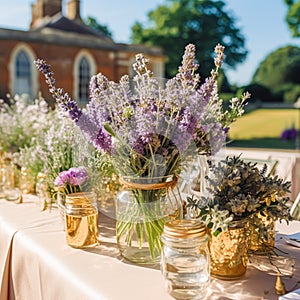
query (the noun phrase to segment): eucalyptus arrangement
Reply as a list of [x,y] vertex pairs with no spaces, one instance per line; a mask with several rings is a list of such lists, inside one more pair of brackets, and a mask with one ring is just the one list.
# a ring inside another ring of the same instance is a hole
[[288,195],[291,184],[288,180],[285,182],[277,176],[266,176],[266,166],[260,170],[255,163],[245,161],[239,156],[228,156],[224,159],[216,164],[210,164],[210,172],[206,179],[208,183],[207,196],[203,196],[198,199],[191,197],[187,197],[187,207],[199,210],[199,216],[212,231],[214,235],[218,235],[221,231],[226,231],[228,227],[234,221],[246,220],[258,212],[272,216],[274,219],[290,221],[291,219],[289,212],[289,197]]
[[[130,247],[134,235],[138,237],[137,248],[142,248],[143,242],[147,239],[152,257],[161,250],[160,236],[162,232],[165,220],[161,211],[160,198],[169,198],[170,192],[176,187],[178,175],[184,166],[198,153],[212,155],[218,152],[224,145],[230,124],[243,114],[243,108],[250,94],[244,93],[241,99],[235,98],[231,99],[228,111],[223,110],[222,99],[219,98],[217,84],[218,71],[222,64],[224,56],[224,47],[220,45],[215,46],[215,68],[209,77],[202,81],[197,72],[198,66],[195,62],[195,46],[190,44],[186,46],[181,65],[178,70],[178,74],[166,82],[165,86],[161,86],[158,80],[154,78],[149,66],[149,61],[143,54],[137,54],[133,68],[136,74],[132,80],[126,75],[121,78],[119,83],[111,82],[102,74],[98,74],[92,77],[90,83],[90,101],[84,110],[80,109],[64,90],[55,86],[54,74],[49,65],[43,60],[39,59],[35,61],[36,66],[45,76],[49,89],[59,106],[64,110],[68,112],[70,117],[99,151],[108,153],[112,157],[117,174],[121,179],[123,185],[130,188],[135,202],[125,212],[126,218],[117,223],[117,239],[125,234],[125,240]],[[163,184],[163,191],[157,191],[157,184]],[[145,184],[151,184],[152,188],[145,188]],[[136,220],[145,220],[144,225]]]

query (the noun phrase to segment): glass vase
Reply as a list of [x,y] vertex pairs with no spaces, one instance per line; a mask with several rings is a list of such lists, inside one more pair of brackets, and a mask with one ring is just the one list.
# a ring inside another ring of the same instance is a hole
[[20,177],[20,181],[19,183],[22,194],[31,194],[35,193],[35,178],[33,174],[25,167],[23,167],[21,168]]
[[177,178],[170,176],[165,177],[145,178],[121,177],[120,181],[125,189],[117,194],[116,201],[116,231],[117,243],[121,256],[132,262],[143,264],[159,262],[162,248],[161,234],[162,234],[164,225],[167,220],[176,219],[182,217],[182,202],[177,187]]
[[64,231],[65,229],[65,222],[66,224],[65,217],[66,214],[65,209],[66,199],[66,195],[64,191],[58,190],[56,194],[56,201],[59,213],[60,218],[63,228]]
[[51,204],[51,199],[50,190],[47,181],[47,177],[45,173],[41,172],[39,172],[37,176],[37,181],[36,183],[35,192],[38,198],[37,204],[40,210],[42,211],[48,208]]
[[238,278],[244,275],[247,269],[248,257],[249,234],[248,227],[246,222],[233,222],[233,225],[228,228],[228,230],[220,233],[217,236],[211,235],[209,243],[210,254],[211,264],[211,276],[219,279],[228,280],[233,280]]

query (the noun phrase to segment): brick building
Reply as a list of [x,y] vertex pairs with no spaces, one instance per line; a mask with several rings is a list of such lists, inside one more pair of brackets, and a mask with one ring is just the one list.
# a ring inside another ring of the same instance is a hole
[[37,58],[43,58],[52,66],[58,87],[62,87],[83,106],[88,100],[88,83],[92,75],[101,72],[111,80],[118,81],[123,74],[132,74],[131,66],[137,53],[143,53],[150,59],[153,72],[156,77],[164,77],[164,58],[161,48],[117,43],[108,37],[84,25],[80,15],[80,0],[68,0],[65,17],[62,12],[62,0],[36,0],[36,3],[32,4],[32,18],[29,31],[13,30],[0,28],[0,98],[4,98],[8,92],[12,95],[26,93],[32,98],[36,97],[40,91],[45,99],[51,99],[44,79],[34,66],[33,60]]

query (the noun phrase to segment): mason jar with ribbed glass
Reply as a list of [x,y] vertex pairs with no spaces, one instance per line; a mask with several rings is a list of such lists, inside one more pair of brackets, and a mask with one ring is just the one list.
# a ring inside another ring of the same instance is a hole
[[209,238],[204,224],[196,220],[189,220],[183,219],[166,222],[163,233],[161,238],[163,242],[163,248],[161,258],[161,270],[166,282],[166,288],[168,293],[175,299],[189,299],[191,300],[202,299],[206,296],[210,282],[210,262],[208,246],[208,240]]

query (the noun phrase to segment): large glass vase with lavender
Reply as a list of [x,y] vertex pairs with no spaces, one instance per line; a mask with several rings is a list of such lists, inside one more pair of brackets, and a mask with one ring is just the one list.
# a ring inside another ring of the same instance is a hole
[[[249,95],[245,94],[241,99],[233,98],[230,102],[230,111],[223,111],[222,100],[218,97],[217,81],[218,71],[223,59],[224,46],[217,45],[215,49],[215,68],[207,79],[201,80],[197,70],[195,45],[191,44],[186,46],[181,65],[176,76],[168,80],[162,86],[161,81],[153,77],[150,61],[142,54],[137,54],[133,68],[136,75],[131,79],[125,74],[118,83],[109,80],[101,73],[92,77],[90,83],[90,101],[83,111],[62,89],[56,87],[52,71],[45,61],[39,59],[35,61],[37,68],[45,75],[50,91],[62,109],[69,112],[70,117],[94,145],[98,150],[110,154],[123,189],[117,200],[117,210],[116,235],[121,254],[127,259],[139,263],[154,262],[158,260],[162,249],[161,235],[164,224],[169,218],[182,218],[182,203],[178,187],[181,170],[199,153],[210,155],[218,151],[224,144],[229,125],[242,113],[242,108]],[[123,208],[120,214],[119,207]]]

